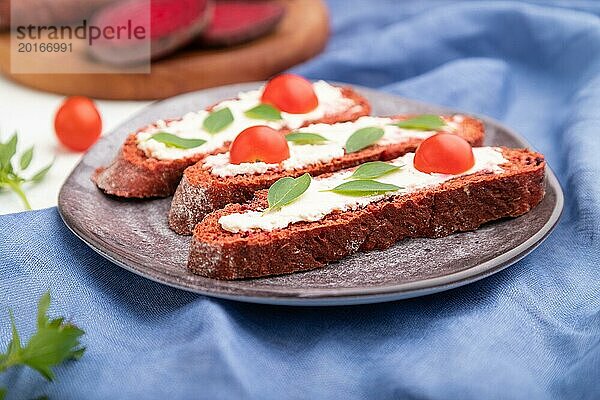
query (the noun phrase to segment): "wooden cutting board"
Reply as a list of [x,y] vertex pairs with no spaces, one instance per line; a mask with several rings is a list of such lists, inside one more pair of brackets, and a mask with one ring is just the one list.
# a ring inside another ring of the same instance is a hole
[[[153,62],[150,74],[128,74],[122,73],[100,74],[11,74],[10,69],[10,36],[5,34],[0,35],[0,72],[15,81],[33,88],[65,95],[83,95],[95,98],[139,100],[160,99],[195,90],[238,82],[262,80],[315,56],[325,47],[329,33],[329,27],[327,10],[322,0],[278,0],[286,5],[287,11],[285,16],[273,33],[248,43],[229,48],[212,50],[186,48],[167,58]],[[65,61],[57,53],[56,57],[44,56],[44,62],[59,65]],[[85,57],[78,57],[75,62],[82,63],[82,67],[93,67],[93,61]]]

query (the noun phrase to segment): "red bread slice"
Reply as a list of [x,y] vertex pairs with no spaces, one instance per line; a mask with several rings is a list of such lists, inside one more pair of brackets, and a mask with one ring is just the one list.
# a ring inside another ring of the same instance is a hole
[[[186,169],[174,196],[169,214],[169,225],[176,233],[184,235],[191,235],[194,227],[205,215],[230,203],[242,203],[250,199],[257,190],[267,188],[280,178],[287,176],[297,177],[305,173],[315,176],[355,166],[368,161],[381,160],[390,160],[415,150],[421,140],[415,138],[404,142],[390,145],[375,145],[358,152],[352,153],[326,163],[315,164],[301,169],[291,170],[272,170],[262,174],[242,175],[227,177],[215,176],[200,162]],[[478,120],[466,116],[455,133],[466,139],[474,146],[479,146],[483,143],[484,131],[483,124]],[[408,115],[392,117],[399,120],[408,118]]]
[[285,9],[284,5],[278,2],[265,0],[261,1],[223,0],[217,0],[215,4],[214,17],[206,29],[198,39],[198,43],[205,46],[215,47],[220,46],[231,46],[250,41],[266,34],[274,30],[285,14]]
[[403,239],[417,237],[442,237],[454,232],[474,230],[484,223],[506,217],[515,217],[526,213],[542,200],[545,190],[544,174],[545,164],[543,155],[529,150],[503,148],[501,153],[508,162],[500,166],[505,170],[499,173],[482,172],[456,178],[438,185],[376,202],[356,211],[334,212],[315,222],[299,222],[282,229],[233,233],[223,230],[218,222],[220,216],[252,210],[261,210],[267,207],[267,190],[259,191],[250,203],[229,205],[223,209],[210,214],[195,227],[187,266],[193,273],[216,279],[236,279],[283,274],[319,268],[355,252],[386,248]]
[[[209,154],[199,154],[186,158],[174,160],[161,160],[147,157],[144,152],[137,147],[136,133],[129,135],[114,161],[109,166],[99,168],[94,172],[92,179],[101,190],[108,194],[128,198],[140,198],[165,197],[173,194],[182,176],[184,169],[194,164]],[[354,101],[354,106],[342,113],[327,115],[319,121],[306,121],[305,126],[316,122],[329,123],[351,121],[370,113],[370,106],[367,100],[351,88],[345,87],[341,89],[343,96]],[[225,143],[222,147],[210,153],[215,154],[227,151],[230,143]]]

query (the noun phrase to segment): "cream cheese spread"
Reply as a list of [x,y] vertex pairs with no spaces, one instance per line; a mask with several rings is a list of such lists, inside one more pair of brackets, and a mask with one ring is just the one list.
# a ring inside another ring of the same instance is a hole
[[[331,85],[324,81],[319,81],[312,84],[320,104],[315,109],[305,114],[292,114],[281,112],[282,120],[270,121],[249,118],[245,116],[244,112],[260,104],[263,88],[251,91],[239,93],[236,99],[223,101],[215,106],[214,110],[229,108],[234,118],[233,122],[222,131],[215,134],[211,134],[203,129],[203,121],[210,113],[204,110],[186,114],[179,120],[168,122],[160,120],[154,125],[137,134],[138,147],[149,157],[165,160],[180,159],[200,153],[208,153],[221,147],[227,142],[231,142],[243,130],[251,126],[260,125],[266,125],[276,129],[286,128],[297,129],[307,121],[315,121],[321,119],[327,114],[334,114],[343,112],[355,106],[355,102],[343,96],[340,88]],[[156,132],[165,132],[187,139],[202,139],[207,141],[200,146],[188,149],[184,149],[168,146],[151,138]]]
[[[326,138],[327,142],[320,144],[300,145],[289,142],[290,157],[280,164],[259,162],[233,164],[229,163],[229,152],[207,157],[204,161],[204,167],[210,170],[211,174],[222,177],[233,176],[243,174],[258,174],[277,169],[290,170],[298,169],[321,163],[326,163],[332,160],[343,156],[346,141],[356,130],[367,127],[381,127],[384,131],[384,136],[376,143],[382,145],[398,144],[413,139],[419,139],[423,140],[435,134],[435,131],[423,131],[403,129],[391,124],[395,121],[389,118],[364,116],[355,121],[332,124],[314,124],[297,130],[300,132],[316,133]],[[463,119],[461,115],[456,115],[447,121],[447,129],[454,130]]]
[[218,222],[224,230],[234,233],[245,231],[257,230],[270,231],[274,229],[284,228],[291,224],[302,221],[317,221],[334,211],[356,210],[369,204],[389,197],[404,195],[420,189],[437,185],[458,176],[462,176],[484,171],[492,173],[498,173],[503,171],[500,165],[507,162],[498,148],[490,147],[473,148],[475,164],[470,170],[458,175],[450,175],[433,173],[429,174],[418,171],[413,165],[414,153],[409,153],[388,163],[395,165],[402,166],[399,170],[376,179],[379,182],[392,184],[403,188],[399,191],[378,195],[359,197],[343,195],[328,191],[342,183],[346,182],[352,171],[342,171],[325,178],[313,178],[309,187],[298,199],[280,209],[264,213],[260,211],[249,211],[242,213],[235,213],[221,217]]

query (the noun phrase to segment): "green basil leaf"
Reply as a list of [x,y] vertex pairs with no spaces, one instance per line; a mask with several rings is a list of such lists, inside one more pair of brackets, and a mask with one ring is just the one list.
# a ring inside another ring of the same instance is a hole
[[12,339],[9,343],[7,351],[8,356],[18,354],[22,348],[20,338],[15,322],[14,316],[11,309],[10,311],[9,309],[10,322],[11,320]]
[[357,196],[365,196],[381,194],[392,191],[396,191],[402,189],[401,187],[395,185],[383,183],[372,180],[360,179],[342,183],[329,191],[344,195]]
[[311,177],[307,172],[305,174],[297,178],[285,177],[280,179],[273,184],[269,189],[267,198],[269,206],[269,210],[276,210],[292,202],[304,193],[310,185],[311,181]]
[[85,332],[71,323],[65,323],[63,317],[50,320],[46,315],[51,297],[48,292],[43,295],[38,304],[37,329],[25,346],[21,346],[19,335],[15,326],[13,314],[9,311],[12,329],[12,337],[4,363],[0,367],[0,372],[10,367],[23,365],[34,369],[48,380],[54,380],[53,367],[58,365],[65,361],[80,358],[85,350],[81,345],[79,339]]
[[298,144],[318,144],[329,141],[328,139],[320,135],[315,133],[299,132],[293,132],[286,135],[286,140]]
[[14,133],[7,143],[2,144],[0,148],[0,165],[1,169],[7,171],[12,172],[12,166],[10,161],[15,154],[17,146],[18,138],[16,133]]
[[427,114],[423,114],[412,118],[392,123],[400,128],[413,130],[436,131],[440,129],[446,125],[445,121],[439,116]]
[[187,149],[194,148],[206,143],[206,140],[200,139],[190,139],[182,138],[178,136],[169,133],[163,132],[159,132],[154,134],[151,138],[159,142],[163,143],[169,147],[174,147],[182,149]]
[[20,168],[21,170],[25,170],[30,164],[32,160],[33,156],[33,147],[31,147],[28,149],[21,155],[19,165],[20,163]]
[[[20,156],[18,161],[19,171],[15,171],[16,166],[13,166],[12,160],[16,153],[18,138],[16,133],[5,143],[0,143],[0,189],[6,188],[13,191],[21,200],[25,209],[31,210],[30,204],[22,187],[22,183],[29,181],[34,182],[38,182],[42,180],[50,169],[52,163],[37,173],[32,178],[27,179],[20,175],[21,172],[29,167],[33,157],[33,147],[29,148]],[[0,354],[0,372],[2,369],[2,354]]]
[[5,162],[7,149],[7,145],[0,142],[0,171],[5,171]]
[[248,118],[255,119],[273,121],[282,119],[280,111],[274,107],[268,104],[262,103],[248,110],[244,113]]
[[377,178],[392,172],[398,170],[402,167],[388,163],[379,161],[365,163],[359,166],[348,179],[372,179]]
[[51,168],[53,164],[53,162],[50,163],[50,164],[38,172],[32,177],[29,180],[33,182],[38,182],[42,180],[44,178]]
[[224,108],[219,110],[211,112],[205,119],[203,122],[203,126],[204,130],[212,134],[218,133],[224,129],[232,123],[234,119],[232,112],[229,108]]
[[346,152],[349,154],[363,149],[369,146],[379,140],[384,134],[384,129],[377,127],[366,127],[358,130],[351,135],[348,139],[345,146]]

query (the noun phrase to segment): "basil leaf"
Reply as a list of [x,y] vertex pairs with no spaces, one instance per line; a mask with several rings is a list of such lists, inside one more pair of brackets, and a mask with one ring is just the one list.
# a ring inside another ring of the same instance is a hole
[[12,173],[12,166],[10,160],[15,155],[17,146],[18,138],[16,133],[14,133],[7,143],[2,144],[0,151],[0,165],[1,169]]
[[203,126],[204,130],[212,134],[218,133],[224,129],[232,123],[234,119],[232,112],[229,108],[224,108],[219,110],[212,112],[207,116],[203,122]]
[[413,130],[436,131],[440,129],[446,125],[445,121],[439,116],[427,114],[424,114],[405,120],[392,123],[400,128]]
[[384,134],[384,129],[377,127],[366,127],[358,130],[351,135],[348,139],[345,146],[346,152],[349,154],[363,149],[369,146],[379,140]]
[[353,196],[365,196],[381,194],[392,191],[396,191],[402,189],[401,187],[395,185],[383,183],[372,180],[364,179],[356,180],[343,183],[330,190],[330,191],[335,193]]
[[7,157],[6,158],[7,148],[7,144],[4,144],[0,142],[0,171],[5,171],[5,165]]
[[372,179],[377,178],[392,172],[398,170],[402,167],[399,166],[379,161],[365,163],[359,166],[348,179]]
[[80,343],[79,339],[85,332],[71,323],[65,323],[62,317],[50,320],[47,315],[51,295],[47,291],[38,302],[37,329],[26,344],[22,347],[20,338],[14,322],[13,312],[9,310],[12,332],[12,337],[6,353],[0,356],[4,356],[0,365],[0,372],[14,366],[27,366],[37,371],[48,380],[54,380],[52,368],[68,360],[81,358],[85,349]]
[[297,132],[293,132],[286,135],[286,140],[298,144],[317,144],[329,141],[324,137],[315,133]]
[[27,168],[30,164],[32,160],[33,156],[33,147],[31,147],[28,149],[21,155],[19,163],[20,165],[20,169],[23,170]]
[[[0,189],[5,188],[12,190],[19,197],[23,204],[25,209],[30,210],[31,206],[23,189],[22,184],[27,181],[38,182],[42,180],[50,169],[52,163],[34,175],[31,179],[27,179],[19,174],[29,167],[33,157],[33,147],[29,148],[21,154],[18,160],[19,172],[15,171],[12,160],[15,157],[18,140],[16,132],[6,143],[0,143]],[[2,369],[2,354],[0,354],[0,372]]]
[[285,177],[280,179],[273,184],[269,189],[267,198],[269,206],[269,210],[275,210],[294,201],[296,199],[306,191],[310,185],[311,181],[311,177],[307,172],[305,174],[297,178]]
[[268,104],[262,103],[248,110],[244,113],[247,117],[252,119],[267,120],[280,120],[282,119],[280,111],[274,107]]
[[38,182],[42,180],[44,178],[51,168],[54,162],[54,161],[47,166],[38,172],[32,177],[29,180],[33,182]]
[[178,136],[169,133],[163,132],[159,132],[155,134],[150,138],[162,143],[163,143],[169,147],[174,147],[183,149],[187,149],[194,148],[206,143],[206,140],[200,139],[190,139],[182,138]]

